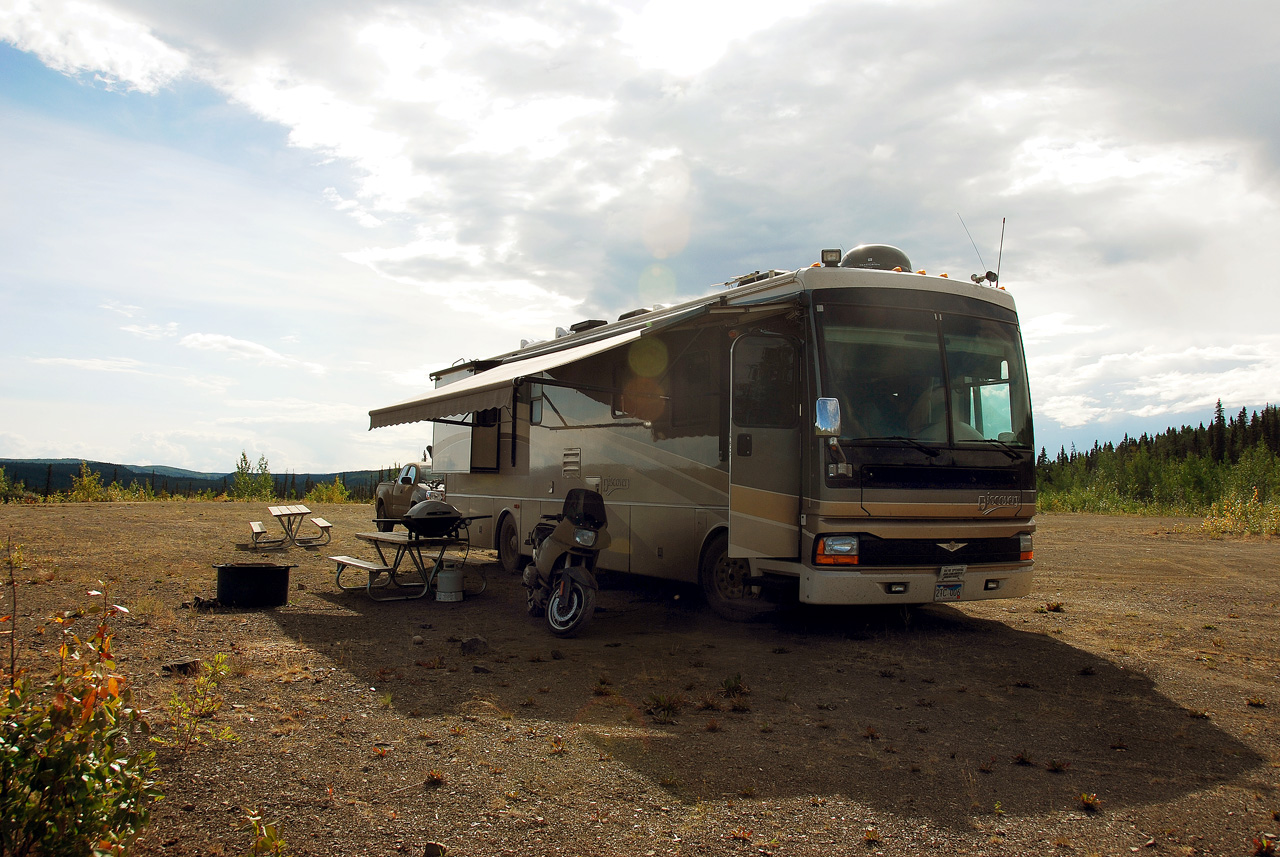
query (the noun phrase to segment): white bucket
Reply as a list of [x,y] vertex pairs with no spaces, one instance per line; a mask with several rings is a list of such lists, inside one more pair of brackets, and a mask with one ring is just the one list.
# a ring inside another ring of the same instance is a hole
[[463,600],[462,579],[462,569],[456,563],[444,562],[435,577],[436,589],[435,600],[442,602],[455,602]]

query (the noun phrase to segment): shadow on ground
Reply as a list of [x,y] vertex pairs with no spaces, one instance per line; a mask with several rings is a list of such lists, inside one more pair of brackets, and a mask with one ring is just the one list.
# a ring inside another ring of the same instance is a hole
[[[323,594],[332,612],[280,611],[274,616],[286,634],[325,653],[390,698],[406,718],[440,718],[469,712],[558,722],[683,800],[846,796],[879,808],[959,827],[980,813],[1034,814],[1079,806],[1080,794],[1098,794],[1110,809],[1161,803],[1237,778],[1261,763],[1260,757],[1199,714],[1171,702],[1147,677],[1054,639],[942,607],[896,610],[795,608],[754,624],[728,624],[706,611],[690,588],[628,578],[601,592],[599,615],[579,639],[560,640],[523,612],[523,593],[516,580],[490,565],[488,592],[460,603],[413,602],[373,603],[361,592]],[[488,651],[464,656],[462,641],[483,636]]]

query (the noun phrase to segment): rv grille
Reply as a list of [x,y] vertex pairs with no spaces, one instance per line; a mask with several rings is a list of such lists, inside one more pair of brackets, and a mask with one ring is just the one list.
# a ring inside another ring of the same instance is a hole
[[930,466],[866,465],[862,467],[862,488],[925,490],[967,489],[978,490],[1003,489],[1016,490],[1019,486],[1019,471],[1010,468],[1000,469]]
[[958,540],[953,541],[964,545],[951,552],[939,545],[952,542],[942,539],[883,539],[863,534],[859,541],[859,565],[864,568],[875,567],[965,565],[1018,562],[1020,558],[1020,537]]

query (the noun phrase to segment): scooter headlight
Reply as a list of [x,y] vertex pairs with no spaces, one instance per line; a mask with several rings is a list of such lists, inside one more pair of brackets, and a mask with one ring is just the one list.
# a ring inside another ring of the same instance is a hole
[[584,528],[575,528],[574,533],[574,540],[578,545],[589,548],[594,546],[597,538],[597,532],[593,530]]

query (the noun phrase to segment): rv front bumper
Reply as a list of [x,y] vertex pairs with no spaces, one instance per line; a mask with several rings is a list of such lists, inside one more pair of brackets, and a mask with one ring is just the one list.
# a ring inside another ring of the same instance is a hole
[[804,603],[819,604],[906,604],[943,603],[1019,597],[1029,594],[1032,585],[1033,562],[1011,564],[974,566],[944,576],[937,567],[866,569],[855,571],[840,571],[802,567],[799,577],[799,600]]

